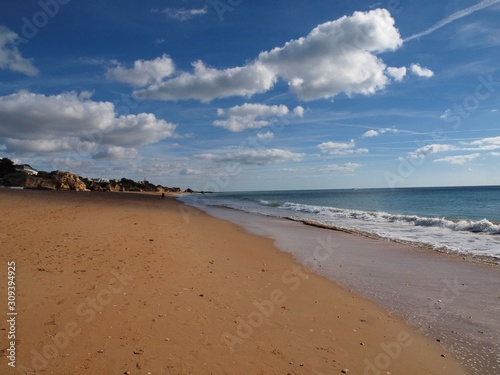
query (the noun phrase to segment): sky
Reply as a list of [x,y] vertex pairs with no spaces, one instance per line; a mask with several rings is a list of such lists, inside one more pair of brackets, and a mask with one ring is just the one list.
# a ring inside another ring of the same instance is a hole
[[131,1],[62,0],[8,1],[0,4],[0,155],[43,171],[67,170],[85,177],[145,179],[156,184],[213,191],[362,188],[388,188],[423,186],[500,185],[500,0],[411,1],[317,0],[221,0]]

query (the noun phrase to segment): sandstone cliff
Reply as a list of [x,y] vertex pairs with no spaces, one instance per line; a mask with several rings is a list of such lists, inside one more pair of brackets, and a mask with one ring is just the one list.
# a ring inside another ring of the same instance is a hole
[[13,173],[3,176],[3,183],[7,186],[12,186],[23,187],[27,189],[58,190],[68,190],[83,191],[87,190],[85,184],[78,176],[68,172],[57,171],[50,173],[50,178],[33,176],[23,173]]

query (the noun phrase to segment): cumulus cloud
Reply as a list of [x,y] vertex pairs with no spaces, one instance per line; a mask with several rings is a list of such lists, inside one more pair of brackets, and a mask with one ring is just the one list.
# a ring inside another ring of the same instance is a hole
[[322,152],[327,153],[334,155],[338,155],[361,154],[370,152],[365,148],[356,149],[354,140],[352,140],[348,143],[342,142],[325,142],[318,145],[317,146]]
[[352,172],[361,166],[360,164],[350,162],[343,165],[339,165],[335,164],[327,165],[325,169],[327,171],[349,172]]
[[456,165],[462,165],[479,157],[480,155],[479,153],[476,153],[467,155],[450,156],[434,160],[434,162],[444,162]]
[[388,67],[387,70],[387,74],[399,82],[403,80],[407,73],[407,68],[405,67],[395,68],[397,67]]
[[[222,109],[218,109],[218,115],[226,117],[224,120],[217,120],[213,122],[213,125],[221,127],[233,132],[239,132],[248,129],[258,129],[270,125],[273,119],[284,117],[290,113],[288,107],[284,105],[271,105],[247,103],[239,106],[234,106],[226,111]],[[304,112],[303,107],[296,107],[292,112],[297,116],[302,116]]]
[[289,161],[300,161],[306,155],[302,153],[295,153],[290,151],[279,149],[268,149],[264,150],[248,149],[237,149],[239,150],[232,151],[225,154],[213,154],[211,153],[198,155],[197,158],[204,160],[221,163],[235,162],[244,165],[257,165],[261,166],[270,164],[281,163]]
[[6,146],[8,152],[33,153],[42,153],[46,154],[75,151],[73,152],[94,154],[98,158],[108,157],[116,158],[120,156],[131,155],[130,150],[138,147],[157,142],[163,139],[176,136],[175,131],[176,125],[157,118],[152,114],[142,113],[135,115],[117,116],[113,103],[92,101],[87,93],[66,92],[59,95],[48,96],[27,91],[21,91],[11,95],[0,97],[0,138]]
[[415,75],[421,77],[428,78],[432,78],[430,77],[434,76],[434,72],[428,68],[422,67],[418,64],[412,64],[410,67],[410,71]]
[[133,86],[144,86],[155,83],[159,83],[165,78],[173,74],[175,70],[175,66],[173,60],[167,55],[165,54],[153,60],[135,60],[133,68],[128,69],[119,64],[116,67],[108,69],[106,74],[107,78],[116,81],[129,84]]
[[195,99],[205,103],[217,98],[224,98],[234,96],[242,96],[249,97],[257,93],[262,93],[271,89],[276,81],[275,75],[261,63],[253,63],[242,67],[238,67],[220,70],[206,66],[202,61],[198,61],[192,64],[194,68],[194,73],[183,72],[176,77],[158,84],[155,84],[143,90],[135,91],[134,96],[138,99],[172,100],[189,99]]
[[305,110],[302,106],[298,106],[293,109],[293,113],[298,117],[303,117],[305,112]]
[[379,135],[379,132],[375,130],[370,130],[366,132],[362,135],[362,138],[366,138],[375,137]]
[[409,153],[408,152],[408,156],[415,159],[421,159],[433,154],[445,152],[453,150],[456,150],[456,147],[452,145],[446,144],[431,144],[419,148]]
[[[164,100],[195,99],[207,102],[217,98],[223,98],[231,96],[250,96],[270,90],[279,78],[288,82],[289,90],[297,94],[302,100],[313,100],[323,98],[331,98],[341,93],[370,95],[384,88],[391,81],[386,74],[386,65],[376,55],[383,52],[397,50],[402,44],[402,40],[389,12],[384,9],[376,9],[368,12],[356,12],[351,16],[346,16],[317,26],[307,36],[287,42],[284,46],[260,53],[258,57],[244,66],[220,70],[206,66],[202,61],[194,62],[194,73],[183,72],[178,76],[135,92],[136,98]],[[401,71],[391,70],[393,75],[402,75]]]
[[305,37],[287,42],[283,47],[279,47],[267,52],[262,52],[259,56],[259,61],[263,63],[279,76],[288,82],[290,90],[298,95],[301,99],[308,100],[323,98],[330,98],[342,93],[349,95],[356,94],[372,94],[386,86],[388,79],[384,73],[386,66],[375,54],[395,50],[401,46],[402,42],[398,31],[394,26],[394,20],[386,9],[377,9],[369,12],[356,12],[350,17],[345,16],[335,21],[327,22],[316,27]]
[[50,155],[75,150],[85,150],[87,153],[96,149],[96,147],[94,143],[87,141],[83,141],[75,137],[65,137],[58,139],[21,139],[5,138],[4,142],[7,150],[13,150],[18,153],[41,153]]
[[397,134],[399,132],[397,129],[393,128],[381,128],[383,129],[374,130],[370,130],[364,133],[361,137],[361,138],[365,138],[376,137],[382,134],[389,133]]
[[93,159],[98,159],[117,160],[129,158],[138,158],[138,153],[136,149],[116,146],[108,146],[106,147],[102,147],[97,150],[92,156]]
[[3,26],[0,26],[0,69],[5,69],[21,73],[30,76],[35,76],[39,74],[38,70],[34,65],[32,59],[29,59],[22,57],[20,52],[17,47],[17,43],[20,37],[16,33]]
[[260,140],[269,140],[274,139],[275,136],[273,132],[260,132],[255,136]]

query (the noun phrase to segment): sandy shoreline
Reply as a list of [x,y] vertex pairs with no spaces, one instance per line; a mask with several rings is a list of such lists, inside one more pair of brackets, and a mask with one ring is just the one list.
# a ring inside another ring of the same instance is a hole
[[341,374],[341,369],[349,369],[349,374],[466,374],[465,370],[434,341],[424,337],[373,303],[304,268],[289,255],[274,248],[272,240],[247,233],[240,227],[204,214],[189,215],[186,222],[182,204],[168,196],[163,202],[159,196],[134,194],[13,191],[0,189],[0,231],[2,268],[0,288],[5,312],[7,308],[7,261],[16,261],[16,369],[9,368],[7,332],[10,324],[3,318],[1,345],[2,352],[1,373],[88,374],[278,374]]
[[[498,374],[500,370],[500,322],[498,318],[500,291],[500,269],[496,263],[486,263],[456,255],[352,234],[308,226],[288,220],[210,206],[203,209],[212,215],[242,225],[248,232],[274,239],[277,247],[293,255],[295,259],[313,271],[379,304],[392,313],[402,318],[414,328],[436,341],[452,353],[466,366],[472,374],[483,375]],[[315,254],[318,244],[320,251]]]

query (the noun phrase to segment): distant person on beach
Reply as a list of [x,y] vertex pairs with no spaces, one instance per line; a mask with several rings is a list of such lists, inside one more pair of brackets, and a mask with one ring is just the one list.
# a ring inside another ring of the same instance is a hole
[[165,197],[165,193],[163,191],[162,195],[162,199],[163,201]]

